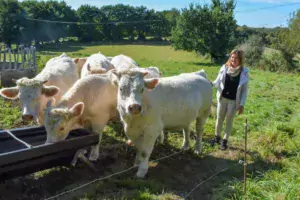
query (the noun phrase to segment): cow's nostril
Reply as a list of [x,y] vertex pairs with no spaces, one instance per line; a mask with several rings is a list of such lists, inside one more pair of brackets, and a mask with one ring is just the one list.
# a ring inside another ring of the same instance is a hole
[[142,108],[141,105],[137,104],[133,104],[128,107],[129,112],[137,114],[141,112]]
[[137,107],[139,112],[141,112],[142,107],[138,105]]
[[25,114],[27,115],[22,115],[22,119],[26,121],[28,121],[33,120],[33,116],[31,115]]
[[133,107],[131,104],[128,108],[130,112],[132,111]]

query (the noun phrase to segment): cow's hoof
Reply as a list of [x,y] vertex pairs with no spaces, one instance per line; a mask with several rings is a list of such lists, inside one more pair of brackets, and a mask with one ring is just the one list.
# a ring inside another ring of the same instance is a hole
[[194,153],[195,151],[195,154],[200,155],[202,152],[202,146],[196,146],[195,149]]
[[126,142],[128,146],[133,146],[132,141],[131,140],[127,140],[127,142]]
[[144,179],[147,173],[148,169],[139,169],[136,175],[137,178],[140,179]]
[[89,160],[92,161],[97,161],[99,157],[99,154],[93,154],[91,153],[89,157]]
[[182,150],[186,150],[189,149],[189,144],[183,144],[181,148]]
[[195,150],[194,153],[198,155],[201,155],[202,153],[202,151]]

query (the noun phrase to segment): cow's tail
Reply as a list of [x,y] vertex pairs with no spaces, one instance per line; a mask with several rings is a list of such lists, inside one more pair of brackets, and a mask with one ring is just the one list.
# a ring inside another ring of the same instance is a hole
[[216,114],[216,109],[217,105],[213,103],[212,102],[210,109],[210,116],[213,118],[215,118]]

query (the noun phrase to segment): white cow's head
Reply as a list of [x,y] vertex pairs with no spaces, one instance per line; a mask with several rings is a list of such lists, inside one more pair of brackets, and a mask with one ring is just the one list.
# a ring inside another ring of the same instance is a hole
[[104,68],[91,68],[90,64],[87,64],[88,75],[89,74],[103,74],[107,72],[108,70]]
[[8,99],[15,99],[19,98],[22,109],[22,119],[25,121],[37,120],[37,116],[40,111],[41,105],[41,101],[42,95],[46,96],[47,97],[52,97],[59,92],[59,88],[55,86],[49,86],[43,85],[48,81],[42,81],[34,79],[29,79],[25,77],[18,80],[12,80],[18,85],[14,87],[4,88],[0,90],[0,95]]
[[[158,67],[153,66],[149,66],[151,67],[143,68],[148,72],[150,72],[144,77],[147,78],[157,78],[162,76],[162,72],[159,71]],[[141,69],[143,69],[142,67]]]
[[142,99],[143,93],[145,88],[147,89],[151,89],[155,88],[158,83],[159,79],[155,78],[149,79],[144,79],[144,78],[148,73],[149,72],[144,72],[137,69],[129,69],[131,70],[117,71],[113,71],[118,80],[114,82],[118,85],[118,109],[121,115],[124,116],[129,115],[129,116],[141,114],[143,112]]
[[47,139],[46,143],[54,143],[66,139],[70,131],[79,128],[83,128],[83,123],[81,119],[82,114],[84,109],[84,103],[80,102],[76,104],[71,108],[70,109],[66,108],[59,108],[51,107],[51,101],[48,101],[46,107],[44,111],[44,121],[45,127],[47,134]]

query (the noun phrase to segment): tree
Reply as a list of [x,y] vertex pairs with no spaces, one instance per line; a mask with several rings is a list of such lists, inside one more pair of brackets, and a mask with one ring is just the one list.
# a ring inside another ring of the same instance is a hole
[[298,9],[298,11],[294,13],[289,21],[289,27],[278,31],[273,42],[273,43],[272,47],[276,49],[281,51],[286,59],[292,64],[293,63],[293,59],[296,54],[300,52],[300,34],[299,36],[300,30],[300,9]]
[[[52,1],[40,1],[42,2],[26,0],[21,3],[22,8],[26,11],[26,17],[35,19],[55,21],[77,21],[74,10],[63,1],[62,2]],[[76,30],[74,25],[63,24],[57,23],[49,23],[41,21],[36,21],[26,20],[24,25],[25,29],[21,31],[21,35],[22,41],[27,43],[33,40],[37,41],[54,41],[52,40],[58,41],[60,38],[72,36],[75,31],[76,34]]]
[[[107,21],[105,14],[98,8],[95,6],[85,5],[83,5],[78,8],[77,13],[78,19],[79,17],[80,22],[95,23],[101,23]],[[79,38],[82,41],[90,42],[91,41],[100,41],[104,40],[104,35],[102,31],[103,30],[103,26],[102,24],[96,25],[80,25],[79,28],[80,31]]]
[[0,40],[7,44],[9,46],[18,39],[20,29],[21,25],[22,15],[22,11],[19,5],[17,0],[0,0]]
[[227,51],[235,45],[233,42],[234,34],[236,27],[236,22],[234,18],[233,12],[235,7],[233,0],[229,0],[225,2],[218,0],[212,0],[212,4],[209,6],[208,4],[202,5],[198,5],[190,4],[189,8],[183,9],[182,13],[178,20],[176,27],[172,32],[172,46],[177,50],[195,51],[195,52],[203,54],[210,53],[212,62],[221,61],[225,56]]

